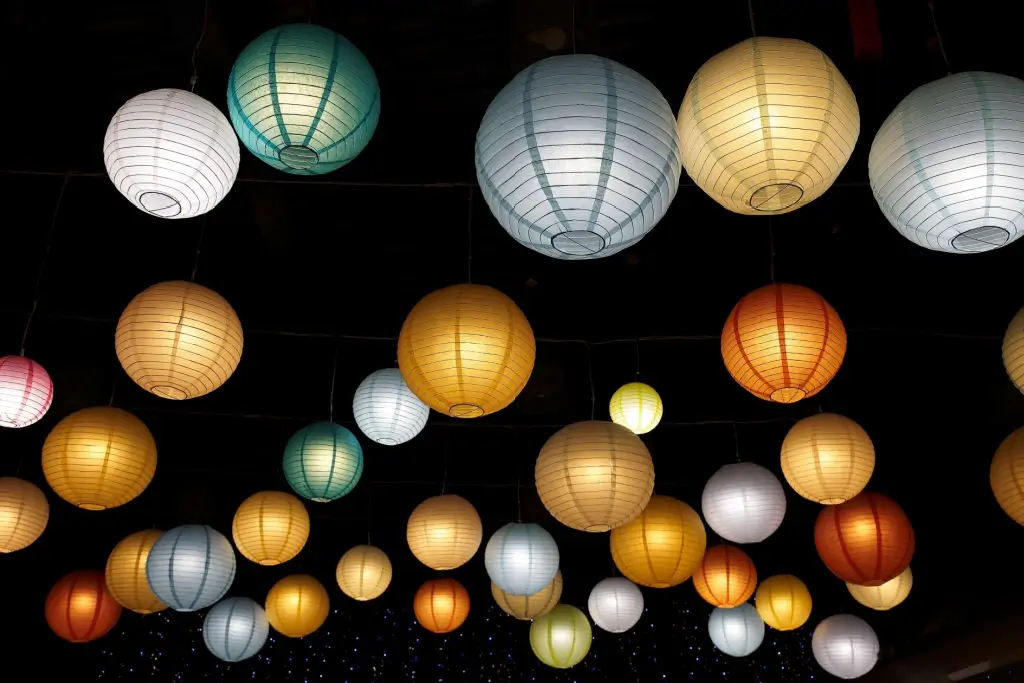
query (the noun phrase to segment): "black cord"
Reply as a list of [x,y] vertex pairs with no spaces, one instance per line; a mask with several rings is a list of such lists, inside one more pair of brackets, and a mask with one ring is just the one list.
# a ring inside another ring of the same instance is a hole
[[206,32],[209,9],[209,0],[204,0],[204,4],[203,19],[201,31],[191,57],[192,67],[192,75],[190,80],[191,92],[194,92],[198,77],[196,61],[198,50],[201,45]]
[[51,221],[44,250],[37,273],[33,293],[33,299],[20,344],[20,355],[25,356],[26,342],[31,324],[38,307],[38,300],[45,270],[51,250],[56,229],[59,212],[71,175],[65,173],[52,214]]

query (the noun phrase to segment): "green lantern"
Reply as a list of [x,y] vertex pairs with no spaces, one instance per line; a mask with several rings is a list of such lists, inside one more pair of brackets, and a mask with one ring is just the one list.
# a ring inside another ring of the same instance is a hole
[[356,486],[363,473],[363,456],[361,447],[355,436],[346,428],[330,422],[318,422],[305,427],[292,436],[286,446],[283,461],[283,468],[288,483],[298,495],[315,502],[330,502],[346,495]]

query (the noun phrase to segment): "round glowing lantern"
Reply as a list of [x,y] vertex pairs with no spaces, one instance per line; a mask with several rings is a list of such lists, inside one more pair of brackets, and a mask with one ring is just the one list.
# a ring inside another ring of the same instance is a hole
[[349,163],[367,146],[376,128],[380,113],[380,91],[372,66],[355,45],[330,29],[310,24],[288,24],[265,32],[248,45],[238,57],[229,76],[227,95],[229,116],[236,132],[245,147],[258,158],[273,168],[294,174],[315,175],[331,172]]
[[785,574],[773,576],[764,580],[758,588],[755,598],[755,606],[763,621],[772,628],[781,631],[797,630],[806,622],[810,615],[812,607],[811,595],[805,584],[795,576]]
[[316,631],[325,621],[329,613],[329,596],[324,586],[314,577],[302,573],[282,578],[271,588],[266,599],[266,616],[271,626],[284,636],[295,638],[303,637]]
[[1019,428],[1010,434],[997,449],[990,466],[990,485],[997,501],[1006,514],[1019,524],[1024,525],[1024,428]]
[[398,368],[388,368],[373,372],[360,383],[353,397],[353,414],[359,429],[374,442],[384,445],[397,445],[407,442],[416,436],[425,427],[430,409],[409,389]]
[[217,602],[226,594],[234,579],[236,568],[234,551],[229,540],[210,526],[187,524],[175,528],[163,534],[152,546],[145,564],[146,577],[150,588],[158,599],[176,611],[188,612],[200,610]]
[[32,483],[15,477],[0,477],[0,553],[10,553],[26,548],[37,540],[45,530],[49,517],[49,506],[44,493]]
[[1004,335],[1002,346],[1002,358],[1005,370],[1015,387],[1024,393],[1024,309],[1021,309],[1012,319]]
[[140,614],[151,614],[168,608],[151,590],[146,575],[147,561],[154,545],[164,532],[159,530],[152,529],[133,533],[121,540],[114,548],[108,557],[105,570],[106,586],[116,602],[125,608]]
[[415,617],[420,624],[429,631],[440,634],[452,632],[460,627],[468,616],[470,605],[470,597],[465,588],[456,580],[447,578],[429,580],[420,587],[415,595],[413,604]]
[[72,643],[86,643],[100,638],[112,629],[120,617],[122,609],[107,590],[102,571],[73,571],[56,583],[47,595],[45,603],[45,615],[47,623],[57,636]]
[[309,536],[310,520],[308,513],[300,500],[291,494],[277,491],[264,491],[248,497],[238,508],[233,519],[232,534],[235,545],[243,556],[252,561],[265,566],[274,566],[292,559],[302,550]]
[[702,497],[702,511],[709,527],[724,539],[737,543],[754,543],[763,541],[777,529],[785,516],[786,506],[785,494],[781,484],[772,472],[755,463],[743,462],[723,466],[706,483]]
[[131,98],[116,111],[107,128],[103,144],[104,162],[109,178],[120,193],[139,209],[153,216],[172,219],[188,218],[204,214],[211,210],[227,195],[236,179],[240,160],[238,141],[227,119],[215,105],[191,92],[169,87],[144,93]]
[[482,541],[482,523],[476,510],[470,502],[458,495],[448,494],[428,498],[414,509],[407,523],[407,542],[414,556],[429,568],[441,571],[451,570],[464,564],[475,555]]
[[827,672],[839,678],[848,680],[858,678],[870,672],[877,662],[880,648],[877,636],[869,624],[858,617],[846,614],[838,614],[823,620],[816,628],[812,637],[812,649],[816,661]]
[[492,581],[491,586],[491,591],[496,603],[504,612],[520,620],[532,620],[548,612],[558,604],[561,596],[563,585],[562,577],[560,571],[555,574],[552,582],[534,594],[525,596],[517,596],[508,594]]
[[735,608],[716,607],[709,618],[708,629],[709,635],[716,648],[727,655],[734,657],[744,657],[753,653],[763,641],[766,626],[754,606],[744,602]]
[[815,544],[820,556],[830,571],[843,581],[865,586],[878,586],[898,576],[909,566],[915,547],[915,535],[909,519],[897,503],[882,494],[865,492],[844,503],[822,509],[815,524]]
[[654,495],[640,515],[628,523],[613,530],[610,536],[611,555],[615,564],[625,577],[637,584],[654,588],[665,588],[677,585],[689,578],[700,566],[706,547],[706,532],[700,517],[689,505],[668,496]]
[[610,401],[609,410],[612,422],[625,427],[636,434],[644,434],[650,432],[659,424],[663,414],[663,404],[660,396],[654,388],[641,382],[633,382],[622,386],[613,395]]
[[723,544],[708,548],[702,559],[700,567],[693,575],[694,586],[698,594],[707,602],[715,607],[732,608],[744,603],[752,596],[757,585],[757,574],[752,560],[740,549],[734,546]]
[[879,586],[861,586],[846,582],[847,587],[851,595],[861,604],[872,609],[880,611],[887,611],[899,605],[908,597],[912,587],[913,578],[910,566],[898,576]]
[[602,579],[591,591],[588,601],[588,609],[594,624],[604,630],[613,633],[622,633],[628,631],[638,622],[644,611],[644,602],[642,593],[636,585],[627,579],[619,577]]
[[269,623],[264,609],[253,600],[243,597],[236,597],[223,600],[212,607],[203,619],[202,628],[203,640],[208,650],[219,659],[226,662],[238,662],[256,655],[264,645],[269,634]]
[[283,467],[286,479],[293,490],[302,497],[315,502],[330,502],[346,495],[354,489],[362,476],[364,465],[362,449],[354,434],[345,427],[329,422],[317,422],[302,428],[291,437],[286,445],[283,460]]
[[869,435],[853,420],[837,414],[820,413],[798,421],[787,434],[781,448],[781,467],[785,478],[793,490],[804,498],[820,504],[833,505],[845,502],[862,491],[872,475],[875,463],[875,451]]
[[490,538],[485,549],[485,567],[491,580],[507,593],[519,596],[529,596],[541,590],[552,582],[559,566],[559,550],[551,534],[537,524],[527,523],[509,523],[497,530]]
[[535,467],[535,482],[540,499],[547,509],[558,521],[574,529],[593,532],[604,532],[622,526],[638,516],[651,498],[654,486],[654,466],[649,451],[640,439],[627,428],[610,422],[590,420],[567,425],[549,438],[542,448]]
[[388,587],[392,578],[392,565],[386,553],[379,548],[368,545],[359,545],[351,548],[343,554],[336,568],[336,580],[343,593],[358,601],[367,601],[379,597]]
[[23,356],[9,355],[0,358],[0,427],[15,428],[27,427],[39,421],[46,413],[51,406],[54,394],[53,382],[44,368],[38,363]]
[[123,505],[139,496],[152,480],[156,470],[157,454],[155,441],[145,424],[135,416],[121,409],[103,406],[83,409],[63,418],[47,436],[42,449],[42,467],[45,478],[56,494],[68,502],[86,510],[103,510]]
[[591,626],[585,614],[577,608],[567,604],[559,604],[550,611],[533,620],[530,630],[530,641],[533,652],[541,662],[554,668],[567,669],[577,664],[585,658],[589,651],[593,638]]

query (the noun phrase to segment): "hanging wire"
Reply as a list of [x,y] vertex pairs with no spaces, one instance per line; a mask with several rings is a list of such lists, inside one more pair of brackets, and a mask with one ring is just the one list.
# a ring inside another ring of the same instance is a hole
[[308,23],[312,24],[313,22],[314,13],[316,8],[316,0],[310,0],[307,22]]
[[933,0],[929,0],[928,5],[929,10],[933,27],[934,33],[942,58],[947,70],[947,75],[952,75],[952,71],[950,65],[943,38],[939,28],[935,10],[935,5]]
[[196,277],[200,261],[202,247],[204,239],[207,220],[207,215],[204,214],[200,222],[199,236],[198,236],[194,260],[194,266],[190,277],[190,281],[194,282]]
[[37,310],[42,281],[55,234],[59,212],[70,178],[70,174],[65,174],[51,217],[51,222],[47,237],[43,255],[38,269],[34,286],[31,308],[27,318],[20,345],[20,355],[25,356],[26,343],[30,327],[34,316]]
[[329,421],[333,424],[333,411],[336,380],[338,360],[340,345],[336,343],[333,358],[331,381],[331,385],[329,401]]
[[738,463],[742,461],[740,455],[740,446],[738,429],[737,422],[732,422],[732,427],[735,449],[735,456]]
[[521,474],[517,465],[516,472],[516,494],[517,516],[517,521],[522,524],[521,497]]
[[587,354],[587,364],[590,392],[591,410],[590,419],[595,420],[596,404],[596,397],[594,380],[593,375],[593,366],[591,344],[584,342]]
[[112,407],[115,397],[116,393],[118,370],[119,362],[115,356],[115,366],[113,375],[111,379],[111,391],[110,396],[108,402],[108,407]]
[[473,257],[472,242],[472,228],[473,214],[474,192],[471,188],[468,195],[467,210],[467,283],[472,283],[472,261]]
[[775,273],[776,252],[773,228],[771,216],[769,216],[768,219],[769,246],[770,250],[770,279],[773,284],[776,282]]
[[448,456],[447,443],[446,441],[443,456],[443,472],[441,486],[441,495],[444,495],[446,490],[447,485],[448,463]]
[[204,6],[202,28],[198,39],[193,51],[191,59],[192,65],[192,74],[190,80],[191,91],[194,92],[196,84],[198,80],[198,76],[196,60],[198,51],[201,45],[206,32],[207,26],[209,7],[209,0],[204,0]]
[[748,0],[747,4],[751,33],[753,37],[757,37],[757,33],[755,20],[755,16],[753,4],[753,0]]
[[637,337],[636,341],[635,350],[636,359],[635,380],[639,382],[640,374],[640,337]]

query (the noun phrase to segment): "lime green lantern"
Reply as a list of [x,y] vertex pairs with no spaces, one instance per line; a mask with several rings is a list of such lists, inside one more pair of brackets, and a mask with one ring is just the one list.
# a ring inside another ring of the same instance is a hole
[[283,468],[288,483],[298,495],[315,502],[330,502],[344,496],[353,490],[363,473],[363,455],[361,447],[355,436],[346,428],[330,422],[318,422],[305,427],[292,436],[286,446],[283,461]]

